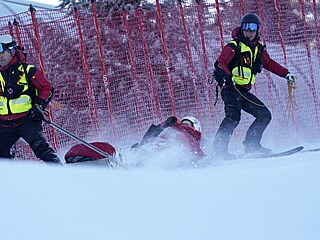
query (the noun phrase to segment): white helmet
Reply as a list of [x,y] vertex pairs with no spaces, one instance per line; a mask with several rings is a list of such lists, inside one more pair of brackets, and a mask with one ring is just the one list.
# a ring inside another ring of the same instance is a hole
[[200,122],[197,118],[190,116],[186,116],[181,119],[181,123],[186,122],[186,121],[190,123],[191,123],[191,127],[195,129],[197,131],[201,132],[201,126]]
[[5,35],[1,35],[0,38],[0,52],[2,52],[6,50],[12,50],[12,49],[17,47],[17,45],[15,41],[13,39],[11,35],[7,34]]

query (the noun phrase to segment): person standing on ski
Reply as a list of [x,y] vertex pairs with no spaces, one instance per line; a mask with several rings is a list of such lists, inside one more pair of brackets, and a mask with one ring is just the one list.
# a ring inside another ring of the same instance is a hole
[[0,38],[0,158],[12,158],[15,153],[10,153],[10,149],[18,140],[21,137],[28,143],[37,157],[46,162],[61,162],[53,149],[48,144],[43,134],[42,122],[43,118],[43,111],[51,100],[53,93],[53,88],[46,79],[43,73],[34,66],[26,63],[24,53],[17,49],[17,45],[11,35],[1,35]]
[[242,17],[240,27],[236,28],[232,33],[233,40],[228,43],[223,49],[215,64],[214,76],[219,85],[222,89],[221,94],[224,104],[225,116],[216,134],[213,144],[213,156],[217,158],[228,159],[234,158],[234,156],[228,152],[228,145],[234,130],[239,123],[242,110],[250,114],[256,118],[250,126],[247,132],[243,143],[246,154],[270,154],[271,150],[261,146],[260,142],[263,134],[271,119],[271,113],[261,100],[258,99],[254,94],[250,93],[250,89],[255,82],[256,74],[261,72],[262,67],[267,70],[279,76],[287,79],[288,84],[295,84],[296,77],[292,74],[287,69],[276,62],[270,57],[264,45],[259,42],[259,37],[260,19],[256,14],[248,13]]

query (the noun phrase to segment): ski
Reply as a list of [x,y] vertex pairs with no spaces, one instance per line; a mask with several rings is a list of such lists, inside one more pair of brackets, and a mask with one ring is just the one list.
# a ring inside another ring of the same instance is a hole
[[304,152],[315,152],[320,151],[320,148],[314,148],[312,149],[305,149],[300,152],[306,153]]
[[107,158],[103,159],[101,159],[89,161],[75,162],[69,163],[65,163],[66,166],[101,166],[110,167],[109,163]]
[[303,146],[299,146],[288,150],[276,153],[269,154],[265,155],[243,155],[240,157],[238,158],[242,159],[259,158],[273,158],[289,156],[296,153],[301,152],[304,148]]
[[[65,165],[72,166],[80,165],[87,166],[95,166],[110,167],[110,159],[108,158],[103,158],[101,159],[95,159],[83,161],[73,162],[65,163]],[[117,162],[112,162],[112,168],[117,168],[115,167],[119,166],[126,169],[129,168],[121,162],[121,166],[119,162],[120,161],[115,161]]]
[[267,156],[268,157],[282,157],[291,155],[299,152],[303,150],[304,148],[303,146],[299,146],[294,148],[293,148],[289,150],[277,153],[272,154]]

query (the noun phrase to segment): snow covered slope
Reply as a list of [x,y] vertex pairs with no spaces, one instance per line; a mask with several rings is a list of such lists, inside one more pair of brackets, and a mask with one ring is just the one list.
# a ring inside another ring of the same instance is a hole
[[139,240],[143,239],[164,240],[244,239],[264,240],[287,239],[315,240],[320,238],[320,152],[295,154],[294,156],[274,159],[243,160],[224,162],[213,162],[212,167],[204,169],[174,170],[155,168],[146,168],[130,170],[112,170],[101,167],[59,167],[40,164],[1,161],[0,166],[0,240],[84,240],[107,239]]

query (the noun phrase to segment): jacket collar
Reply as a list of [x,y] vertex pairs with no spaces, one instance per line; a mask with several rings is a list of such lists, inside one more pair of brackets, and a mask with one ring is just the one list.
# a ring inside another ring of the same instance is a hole
[[15,50],[14,54],[11,59],[8,65],[0,68],[2,69],[0,70],[5,71],[12,68],[16,66],[19,66],[20,64],[25,62],[25,58],[24,54],[20,51],[19,50]]

